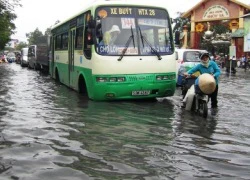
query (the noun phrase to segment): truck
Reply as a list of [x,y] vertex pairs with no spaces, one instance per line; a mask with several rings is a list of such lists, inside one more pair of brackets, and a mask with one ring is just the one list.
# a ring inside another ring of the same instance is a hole
[[49,48],[47,44],[39,44],[35,45],[30,45],[28,49],[28,67],[31,68],[44,71],[48,71],[49,69]]

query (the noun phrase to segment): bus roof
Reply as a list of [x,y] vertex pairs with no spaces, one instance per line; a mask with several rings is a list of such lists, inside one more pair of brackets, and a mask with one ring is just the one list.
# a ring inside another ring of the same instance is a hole
[[86,4],[84,8],[83,6],[83,10],[75,14],[69,18],[57,24],[53,27],[52,26],[52,30],[67,22],[73,18],[76,17],[89,10],[92,10],[94,7],[94,9],[100,6],[113,6],[117,5],[124,6],[139,6],[148,7],[152,7],[164,9],[168,10],[163,6],[161,5],[154,5],[152,1],[150,4],[148,0],[142,0],[134,2],[136,1],[134,0],[95,0],[95,1],[87,5]]

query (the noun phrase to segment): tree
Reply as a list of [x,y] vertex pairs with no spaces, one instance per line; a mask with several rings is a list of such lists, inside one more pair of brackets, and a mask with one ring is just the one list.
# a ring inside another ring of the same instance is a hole
[[175,24],[173,28],[173,32],[178,31],[182,32],[183,30],[183,26],[186,25],[187,25],[189,30],[191,27],[190,19],[188,18],[184,18],[180,16],[184,13],[179,12],[177,13],[178,15],[179,16],[174,19],[173,20],[173,21]]
[[27,47],[29,45],[25,42],[21,42],[17,44],[19,45],[16,46],[16,50],[21,50],[23,48]]
[[26,33],[26,37],[28,38],[28,41],[30,45],[32,44],[36,44],[47,43],[47,36],[43,35],[43,34],[37,27],[34,32]]
[[0,0],[0,49],[3,49],[5,46],[10,40],[11,35],[15,33],[16,26],[15,25],[13,22],[17,17],[15,13],[13,12],[15,7],[20,6],[22,6],[19,4],[20,0]]
[[175,43],[176,45],[180,45],[179,38],[180,35],[183,31],[183,26],[186,25],[187,25],[189,31],[187,32],[190,32],[191,26],[190,19],[188,18],[184,18],[180,16],[184,13],[178,12],[177,11],[178,16],[178,18],[177,16],[174,20],[173,18],[173,23],[175,24],[173,28],[173,32],[175,36]]
[[[45,32],[44,31],[44,35],[37,27],[34,32],[26,33],[26,37],[28,38],[29,45],[34,44],[39,44],[48,43],[49,38],[51,34],[51,27],[49,28],[47,28]],[[56,24],[60,22],[58,19],[55,23]]]
[[47,28],[45,32],[45,36],[50,36],[51,34],[51,28]]

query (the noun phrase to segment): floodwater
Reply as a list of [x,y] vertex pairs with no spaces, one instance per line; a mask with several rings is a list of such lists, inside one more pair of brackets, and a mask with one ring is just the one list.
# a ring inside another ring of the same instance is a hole
[[222,72],[219,89],[219,108],[216,115],[211,115],[210,110],[207,120],[180,108],[180,89],[177,89],[175,96],[168,98],[163,98],[156,101],[142,101],[94,102],[87,99],[71,89],[57,83],[47,75],[25,68],[13,63],[14,64],[0,64],[0,179],[27,180],[51,180],[120,179],[161,180],[176,179],[180,180],[199,179],[222,179],[231,180],[250,179],[250,92],[250,71],[246,72],[240,71],[234,76],[229,76]]

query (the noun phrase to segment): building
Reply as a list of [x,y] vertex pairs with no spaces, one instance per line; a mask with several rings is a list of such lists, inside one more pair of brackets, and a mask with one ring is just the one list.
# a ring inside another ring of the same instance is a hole
[[[224,45],[224,48],[229,48],[229,46],[236,46],[236,55],[239,59],[244,53],[244,23],[248,22],[247,18],[242,18],[250,12],[250,6],[240,2],[236,0],[202,0],[202,1],[186,12],[182,14],[182,18],[190,18],[191,24],[189,43],[187,46],[190,48],[201,48],[201,44],[206,41],[211,43],[217,47],[220,45]],[[218,31],[223,30],[224,32],[220,34],[218,32],[215,34],[213,33],[216,27]]]
[[6,45],[5,47],[10,48],[11,48],[15,49],[19,41],[17,40],[19,39],[11,39]]

